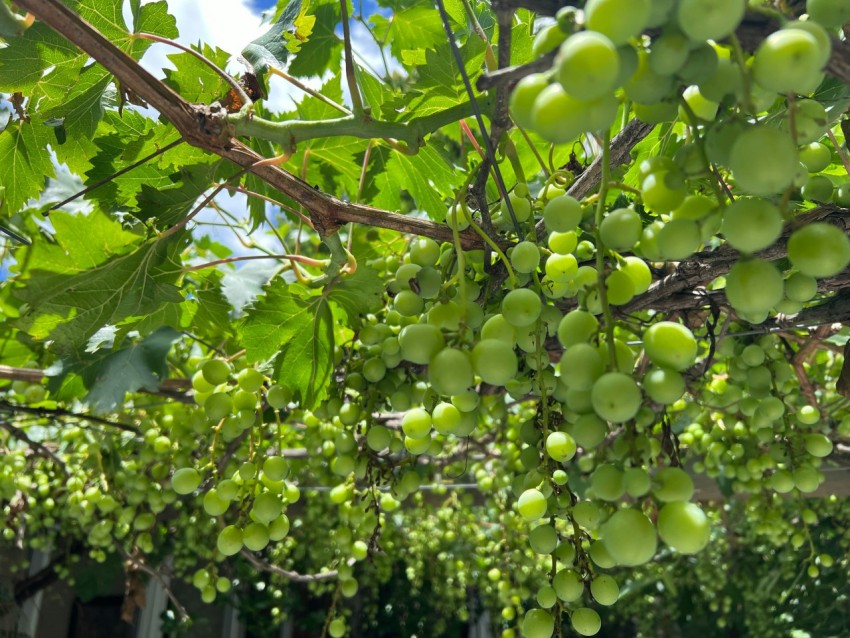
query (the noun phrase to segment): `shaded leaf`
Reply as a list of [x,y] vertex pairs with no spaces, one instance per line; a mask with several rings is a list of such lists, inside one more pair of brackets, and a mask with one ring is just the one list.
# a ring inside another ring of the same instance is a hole
[[381,306],[384,294],[384,286],[377,272],[373,269],[361,264],[353,276],[344,278],[331,289],[327,296],[328,300],[336,304],[344,310],[350,323],[356,322],[357,318],[375,310]]
[[325,393],[333,365],[333,320],[328,302],[324,295],[312,293],[302,286],[278,279],[268,287],[265,296],[249,309],[241,326],[241,331],[248,360],[252,362],[266,361],[275,358],[277,381],[290,387],[295,397],[306,408],[312,408]]
[[6,128],[0,135],[0,183],[4,188],[0,210],[6,218],[20,210],[29,199],[37,196],[44,187],[46,178],[55,176],[54,169],[46,146],[52,139],[51,129],[33,120],[29,123],[19,122]]

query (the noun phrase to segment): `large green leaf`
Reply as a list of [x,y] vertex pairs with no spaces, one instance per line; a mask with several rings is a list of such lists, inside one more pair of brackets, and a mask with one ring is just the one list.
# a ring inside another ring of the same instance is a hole
[[46,178],[54,176],[54,169],[46,146],[52,138],[50,129],[34,119],[30,123],[20,121],[6,128],[0,135],[0,186],[2,186],[0,209],[2,216],[7,217],[20,210],[29,199],[37,196],[44,187]]
[[60,385],[65,376],[71,373],[79,374],[89,391],[85,401],[97,412],[109,412],[123,404],[126,393],[143,389],[154,391],[167,376],[166,357],[173,344],[181,337],[181,333],[168,326],[160,328],[137,343],[133,343],[117,350],[98,350],[93,353],[85,353],[75,358],[66,360],[54,368],[53,384]]
[[335,0],[314,0],[311,4],[309,9],[315,18],[312,32],[290,63],[289,72],[298,77],[322,76],[328,69],[337,69],[340,65],[343,43],[337,32],[337,27],[340,21],[339,1]]
[[[28,269],[26,283],[16,294],[28,305],[18,324],[37,340],[52,339],[58,352],[72,353],[84,350],[89,339],[97,330],[108,324],[115,324],[128,318],[149,315],[166,303],[180,303],[182,297],[176,284],[182,273],[179,263],[179,254],[184,244],[185,235],[178,233],[170,237],[146,241],[131,252],[113,257],[89,269],[69,274],[58,272],[56,266],[48,270]],[[71,267],[80,259],[75,253],[65,259]],[[86,245],[76,242],[74,248],[80,251],[88,251]]]
[[383,300],[384,286],[377,272],[373,269],[364,265],[359,265],[354,275],[343,279],[333,286],[327,296],[329,300],[342,308],[345,312],[350,323],[356,322],[359,317],[379,308]]
[[330,307],[324,294],[316,294],[297,284],[289,284],[279,277],[267,289],[266,294],[249,309],[241,326],[242,339],[248,360],[252,362],[268,361],[274,358],[278,381],[290,387],[294,395],[305,408],[311,408],[322,398],[328,385],[333,364],[333,322]]

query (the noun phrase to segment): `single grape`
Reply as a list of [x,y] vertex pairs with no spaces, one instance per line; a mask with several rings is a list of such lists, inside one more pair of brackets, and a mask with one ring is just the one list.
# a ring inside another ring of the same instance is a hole
[[279,496],[271,492],[263,492],[255,498],[251,511],[256,520],[263,523],[269,523],[281,515],[283,508],[283,504]]
[[738,198],[724,210],[723,215],[722,232],[728,243],[741,252],[752,253],[766,248],[774,243],[781,234],[784,222],[782,215],[778,208],[768,200],[760,198]]
[[521,79],[514,88],[511,94],[509,105],[511,116],[516,124],[524,128],[532,128],[533,124],[532,111],[536,100],[538,96],[548,85],[548,79],[545,74],[540,73],[529,75]]
[[631,38],[640,34],[646,26],[649,20],[651,8],[651,0],[589,0],[585,5],[585,16],[587,28],[593,31],[597,31],[605,35],[618,46],[624,44]]
[[428,379],[434,389],[439,393],[446,396],[457,395],[467,390],[473,384],[473,365],[470,357],[467,353],[457,349],[446,347],[439,352],[430,360],[428,368]]
[[779,93],[807,93],[813,77],[817,76],[823,65],[823,57],[819,43],[815,36],[802,29],[781,29],[770,34],[760,44],[755,54],[753,66],[753,79],[765,89]]
[[598,613],[593,609],[586,607],[582,607],[573,611],[571,615],[571,623],[574,630],[581,636],[592,636],[597,634],[601,628],[601,619]]
[[545,524],[535,527],[529,534],[529,543],[534,552],[540,554],[551,554],[556,548],[558,541],[558,536],[554,527]]
[[658,517],[658,533],[662,540],[680,553],[689,554],[697,553],[706,546],[709,540],[711,528],[709,519],[698,505],[692,503],[679,501],[668,503],[661,508]]
[[811,19],[828,28],[836,28],[841,26],[850,21],[850,6],[843,0],[806,0],[806,11]]
[[605,285],[608,297],[608,302],[614,306],[627,304],[635,295],[635,286],[633,281],[623,270],[614,270],[608,276],[605,281]]
[[825,175],[816,174],[808,176],[806,183],[801,187],[801,196],[809,201],[825,203],[831,201],[834,188],[832,181]]
[[556,61],[556,76],[566,92],[579,100],[590,101],[597,99],[614,90],[619,73],[619,55],[613,42],[601,33],[593,31],[582,31],[568,37],[561,46]]
[[538,132],[542,137],[551,142],[557,144],[567,143],[574,139],[582,132],[590,128],[589,110],[586,104],[568,95],[560,84],[551,84],[540,92],[535,100],[531,115],[532,129]]
[[268,545],[270,539],[268,527],[264,524],[255,522],[246,525],[242,533],[242,541],[246,548],[252,551],[260,551]]
[[784,295],[784,284],[782,275],[772,263],[761,259],[751,259],[747,260],[739,260],[730,270],[726,277],[726,295],[729,302],[736,311],[754,315],[767,312],[775,305],[781,301]]
[[430,436],[432,421],[431,414],[423,408],[415,408],[408,411],[404,416],[402,420],[402,429],[407,437],[415,439],[422,439]]
[[655,474],[653,492],[658,500],[663,502],[688,501],[693,494],[694,488],[693,480],[685,471],[677,467],[668,467],[660,470]]
[[562,380],[569,389],[583,390],[590,390],[604,371],[604,362],[597,348],[588,343],[580,342],[567,348],[562,355],[559,366]]
[[617,501],[623,494],[625,489],[623,479],[623,473],[619,468],[611,464],[605,463],[598,466],[594,471],[591,477],[591,486],[594,496],[606,501]]
[[640,217],[632,208],[618,208],[608,213],[603,219],[599,229],[601,240],[606,247],[619,251],[631,249],[640,238],[642,230],[642,223]]
[[176,470],[171,480],[172,486],[174,490],[177,494],[185,495],[193,492],[197,489],[201,482],[201,474],[194,468],[181,468]]
[[628,375],[617,372],[610,372],[601,376],[594,382],[591,393],[591,399],[594,411],[603,419],[615,423],[623,423],[633,418],[637,413],[642,401],[641,392],[634,380]]
[[230,364],[226,361],[222,359],[212,359],[205,362],[201,369],[204,379],[212,386],[216,386],[227,382],[230,374]]
[[687,369],[693,365],[696,359],[698,347],[696,340],[691,330],[679,323],[667,321],[662,321],[652,325],[645,331],[643,342],[647,357],[656,365],[682,371]]
[[518,362],[512,345],[505,341],[498,339],[483,339],[473,348],[472,357],[474,369],[484,382],[496,386],[503,386],[510,380],[516,377],[518,369]]
[[679,400],[684,394],[686,387],[685,381],[683,377],[679,372],[665,368],[651,368],[644,376],[642,381],[643,389],[650,398],[657,403],[664,405],[669,405]]
[[700,42],[707,40],[720,40],[731,34],[739,25],[744,16],[746,5],[746,0],[680,0],[677,9],[677,20],[679,28],[693,41]]
[[828,167],[832,160],[832,155],[830,149],[825,145],[819,142],[811,142],[801,148],[798,152],[798,158],[806,167],[810,173],[818,173]]
[[520,288],[511,291],[503,298],[501,306],[502,316],[512,325],[518,328],[529,326],[537,320],[542,310],[542,303],[539,296],[532,289]]
[[566,433],[556,431],[549,434],[545,443],[546,452],[552,459],[558,462],[566,462],[573,458],[577,450],[576,442],[573,437]]
[[654,556],[657,545],[657,541],[655,529],[650,520],[641,511],[631,508],[617,510],[601,528],[601,537],[612,558],[619,564],[625,566],[636,566],[646,563]]
[[566,283],[571,281],[577,272],[578,268],[578,263],[576,257],[570,254],[552,254],[547,259],[545,265],[545,271],[548,278],[557,283]]
[[591,593],[594,599],[601,605],[609,606],[615,603],[619,597],[619,588],[617,582],[611,576],[605,575],[598,575],[592,581],[590,587]]
[[678,261],[688,258],[699,248],[701,241],[701,235],[699,227],[695,221],[687,219],[674,219],[664,224],[658,234],[657,241],[658,249],[664,259]]
[[546,497],[538,489],[528,489],[523,492],[518,499],[517,506],[518,511],[523,518],[527,521],[533,521],[542,517],[546,513],[547,507]]
[[238,527],[234,525],[229,525],[222,529],[217,538],[217,548],[219,552],[225,556],[231,556],[236,554],[242,549],[243,545],[242,530]]
[[522,633],[525,638],[551,638],[554,628],[554,619],[550,613],[542,609],[532,609],[526,613],[522,623]]
[[266,394],[266,400],[273,409],[279,410],[285,408],[290,402],[292,398],[292,392],[288,387],[276,384],[269,388]]
[[599,326],[598,320],[591,314],[583,310],[577,309],[569,312],[560,320],[557,331],[558,340],[566,349],[575,344],[589,341],[591,337],[597,333]]
[[733,174],[737,186],[751,194],[765,196],[780,193],[791,185],[798,165],[797,152],[789,135],[778,129],[765,126],[752,126],[743,131],[731,147],[728,164]]
[[517,272],[524,273],[530,273],[536,270],[540,262],[540,251],[535,243],[528,241],[524,241],[519,243],[513,248],[510,256],[512,265]]
[[461,423],[462,417],[461,413],[452,403],[442,402],[435,406],[432,412],[432,423],[436,431],[443,435],[454,434],[457,430]]
[[845,233],[835,226],[822,222],[808,224],[793,232],[788,242],[788,257],[792,264],[803,274],[819,278],[834,276],[844,270],[850,262],[850,240]]
[[418,364],[426,364],[439,352],[445,347],[445,340],[441,331],[438,327],[430,324],[412,324],[404,327],[399,334],[399,343],[402,356],[405,360]]
[[572,602],[578,600],[584,592],[584,585],[579,575],[572,569],[566,568],[558,571],[553,578],[552,585],[555,590],[557,597],[564,602]]
[[575,229],[581,221],[582,217],[582,210],[578,200],[566,194],[549,199],[543,209],[544,224],[549,232],[557,232],[561,233],[570,231]]

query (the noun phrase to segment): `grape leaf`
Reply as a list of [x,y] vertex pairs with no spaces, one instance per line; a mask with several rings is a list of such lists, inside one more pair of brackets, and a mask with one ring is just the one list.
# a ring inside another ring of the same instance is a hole
[[162,229],[172,226],[185,217],[196,205],[197,200],[210,186],[213,178],[216,165],[184,166],[177,175],[175,181],[166,187],[161,186],[157,187],[142,184],[141,191],[137,197],[137,210],[132,214],[140,220],[147,221],[155,218],[157,222],[157,227]]
[[288,284],[280,277],[268,287],[264,296],[249,309],[241,326],[242,338],[248,360],[252,362],[266,361],[276,357],[275,366],[278,382],[287,385],[305,408],[311,408],[322,398],[329,382],[333,363],[333,322],[329,304],[324,294],[313,294],[307,289],[297,284]]
[[254,72],[260,80],[266,93],[265,79],[269,72],[269,67],[284,68],[290,55],[298,51],[301,41],[310,37],[316,17],[306,15],[301,0],[290,0],[285,7],[277,21],[262,35],[247,45],[242,51],[242,55],[252,66]]
[[333,286],[327,296],[328,300],[336,304],[344,310],[350,323],[355,322],[358,317],[374,311],[381,305],[383,299],[384,287],[378,274],[374,269],[361,264],[353,276],[344,278],[340,282]]
[[327,69],[336,69],[340,66],[342,46],[341,38],[337,35],[336,28],[340,21],[340,13],[339,4],[336,0],[324,1],[316,6],[314,12],[315,21],[311,35],[302,45],[300,50],[290,62],[289,71],[292,75],[299,77],[322,76]]
[[131,344],[117,350],[102,350],[72,359],[63,360],[61,366],[54,367],[51,384],[60,387],[66,375],[73,373],[78,374],[89,391],[85,400],[96,412],[109,412],[121,405],[127,392],[133,392],[143,389],[154,391],[167,376],[166,357],[172,345],[181,337],[181,333],[171,327],[162,326],[139,342]]
[[0,135],[0,182],[4,187],[0,204],[0,211],[7,217],[20,210],[30,197],[36,197],[44,186],[46,178],[54,176],[54,170],[46,145],[50,142],[51,136],[50,129],[34,119],[30,123],[20,121],[6,128]]
[[75,253],[81,250],[83,254],[90,249],[85,240],[73,244],[74,252],[49,270],[29,269],[26,286],[17,291],[18,297],[29,305],[19,321],[19,327],[26,330],[37,340],[52,339],[59,353],[69,353],[84,349],[89,338],[105,324],[114,324],[128,318],[152,314],[164,303],[180,303],[182,297],[176,284],[182,272],[179,262],[179,254],[185,244],[185,234],[178,233],[170,237],[147,241],[131,252],[113,257],[89,269],[71,274],[56,272],[66,261],[73,266],[81,257]]

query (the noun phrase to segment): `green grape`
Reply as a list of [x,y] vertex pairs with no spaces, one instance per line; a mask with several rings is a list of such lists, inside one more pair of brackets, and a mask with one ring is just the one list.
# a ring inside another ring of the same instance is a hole
[[[407,263],[402,265],[397,269],[395,277],[395,285],[399,291],[406,290],[411,290],[411,283],[415,280],[416,276],[423,266],[413,263]],[[377,334],[371,342],[377,343],[380,338],[375,327],[368,326],[361,332],[365,332],[371,328]],[[363,343],[369,343],[368,340]]]
[[269,530],[265,524],[255,522],[247,525],[242,532],[242,541],[246,548],[252,551],[260,551],[268,545],[270,539],[269,534]]
[[202,589],[211,583],[211,579],[210,572],[205,569],[199,569],[194,573],[192,581],[194,586],[198,589]]
[[778,470],[770,477],[769,484],[772,489],[781,494],[789,493],[795,487],[793,475],[786,470]]
[[614,306],[627,304],[635,295],[635,289],[634,282],[626,273],[621,270],[615,270],[605,279],[605,285],[608,297],[608,302]]
[[418,287],[419,295],[426,299],[432,299],[437,297],[440,291],[442,284],[442,277],[439,271],[432,267],[428,266],[421,269],[416,275],[416,280]]
[[589,390],[604,371],[604,365],[603,360],[597,348],[588,343],[582,342],[569,346],[562,355],[559,366],[562,380],[570,389],[581,390]]
[[230,501],[221,497],[218,491],[214,488],[212,488],[204,495],[203,502],[203,506],[204,510],[208,515],[216,517],[225,513],[228,509],[230,505]]
[[204,587],[201,593],[201,599],[203,603],[210,604],[215,601],[216,597],[216,591],[214,587],[210,585],[211,586]]
[[827,437],[822,434],[816,433],[808,434],[804,437],[804,445],[807,452],[813,456],[819,458],[824,458],[830,455],[833,449],[833,444]]
[[559,24],[552,24],[544,27],[536,34],[532,46],[532,58],[538,58],[555,49],[566,39],[567,33],[561,28]]
[[801,189],[801,193],[804,199],[816,202],[829,202],[832,198],[834,187],[831,180],[826,175],[810,175]]
[[404,359],[416,364],[426,364],[439,352],[445,347],[445,341],[442,333],[439,328],[431,324],[411,324],[403,328],[399,334],[399,342],[401,354]]
[[217,538],[217,548],[220,553],[225,556],[232,556],[241,551],[243,544],[242,530],[235,525],[229,525],[221,530]]
[[661,508],[658,517],[658,534],[664,542],[680,553],[689,554],[697,553],[708,544],[711,528],[709,519],[698,505],[682,501],[668,503]]
[[629,468],[624,471],[623,480],[626,493],[633,498],[638,498],[648,493],[651,487],[651,480],[647,472],[642,468]]
[[668,467],[660,470],[655,474],[653,492],[657,499],[663,502],[687,501],[692,497],[694,489],[693,479],[683,470],[677,467]]
[[443,435],[454,434],[457,430],[461,423],[462,417],[461,413],[452,403],[442,402],[435,406],[432,412],[432,423],[436,431]]
[[539,606],[544,609],[549,609],[553,607],[557,601],[557,597],[554,590],[551,586],[547,585],[540,588],[537,592],[536,599]]
[[481,328],[481,339],[497,339],[505,342],[509,344],[513,347],[516,343],[517,337],[517,329],[507,321],[502,314],[496,314],[489,318]]
[[538,96],[548,85],[548,79],[546,74],[540,73],[529,75],[521,79],[516,85],[513,90],[509,101],[509,105],[511,116],[516,124],[524,128],[533,128],[533,120],[532,113],[535,102]]
[[404,317],[412,317],[421,314],[424,308],[424,301],[421,296],[410,290],[402,290],[393,298],[393,306],[395,310]]
[[409,251],[411,263],[416,264],[422,267],[433,266],[436,264],[440,256],[440,248],[435,240],[425,237],[417,237],[410,242]]
[[[686,88],[683,94],[683,100],[689,109],[686,109],[681,105],[679,113],[682,120],[690,124],[696,124],[700,122],[710,122],[715,120],[719,107],[719,103],[709,99],[703,95],[698,86],[693,85]],[[697,118],[698,122],[691,122],[691,112]],[[695,156],[698,162],[699,157]]]
[[731,147],[728,164],[733,174],[737,186],[751,194],[765,196],[777,194],[788,188],[792,183],[798,164],[796,149],[789,135],[778,129],[762,126],[752,126],[743,131]]
[[605,575],[598,575],[591,581],[590,590],[593,597],[599,604],[607,606],[613,605],[619,599],[619,588],[616,581],[611,576]]
[[629,99],[637,103],[650,106],[657,104],[670,96],[674,88],[674,78],[670,75],[661,75],[654,72],[649,63],[649,54],[642,50],[638,54],[638,65],[636,71],[626,83],[624,89]]
[[222,498],[228,501],[232,501],[236,499],[239,491],[239,487],[236,482],[230,479],[226,479],[219,482],[216,488],[221,498]]
[[193,492],[197,489],[201,482],[201,474],[194,468],[182,468],[175,471],[171,479],[172,487],[177,494],[185,495]]
[[757,252],[770,246],[778,239],[781,234],[784,222],[782,215],[778,208],[769,201],[761,198],[738,198],[723,211],[722,231],[728,243],[741,252],[750,253]]
[[263,492],[255,498],[251,511],[256,520],[263,523],[269,523],[281,515],[283,508],[283,504],[279,496],[271,492]]
[[822,476],[814,468],[807,466],[801,466],[794,470],[793,475],[794,484],[798,490],[803,493],[810,493],[816,491],[822,481]]
[[584,593],[584,585],[579,575],[572,569],[566,568],[558,571],[553,578],[552,585],[555,590],[557,597],[564,602],[573,602],[579,599]]
[[282,513],[281,515],[272,521],[271,522],[268,527],[269,531],[269,539],[272,541],[279,541],[286,537],[289,532],[290,524],[288,517]]
[[807,93],[813,77],[817,77],[823,65],[823,56],[818,42],[815,36],[801,29],[782,29],[767,36],[760,44],[755,54],[753,66],[753,78],[762,88],[779,93]]
[[651,124],[657,124],[667,122],[671,122],[677,118],[678,114],[678,107],[674,103],[661,101],[654,104],[649,104],[632,103],[632,109],[635,117],[644,122]]
[[289,474],[289,467],[286,458],[279,456],[268,456],[263,463],[263,474],[273,481],[281,481]]
[[551,84],[540,92],[535,100],[531,115],[532,124],[531,128],[537,132],[545,139],[552,143],[559,144],[570,142],[582,132],[589,129],[589,110],[586,104],[568,95],[560,84]]
[[341,618],[335,618],[329,623],[328,627],[328,631],[329,635],[333,638],[342,638],[345,634],[346,628],[344,620]]
[[542,609],[532,609],[526,613],[522,623],[522,633],[525,638],[551,638],[554,628],[554,619],[550,613]]
[[824,67],[829,60],[831,51],[832,43],[831,37],[828,32],[822,25],[812,19],[804,21],[800,20],[790,21],[783,25],[781,29],[799,29],[804,31],[811,35],[816,39],[821,56],[818,61],[818,70]]
[[591,486],[593,493],[596,497],[606,501],[616,501],[624,494],[623,472],[617,467],[608,463],[597,466],[591,477]]
[[[716,72],[719,65],[719,57],[714,47],[706,42],[696,44],[690,43],[691,47],[686,62],[677,72],[677,76],[685,83],[691,85],[697,85],[708,80],[713,77]],[[714,98],[708,98],[700,89],[700,93],[708,99],[717,102]]]
[[772,263],[759,259],[739,260],[730,270],[726,277],[726,295],[729,302],[736,311],[756,315],[760,313],[765,313],[782,300],[784,293],[784,284],[782,275]]
[[795,144],[806,144],[818,140],[825,134],[829,120],[825,107],[818,101],[811,99],[801,99],[796,101],[795,106],[795,131],[796,135]]
[[379,452],[389,447],[393,439],[391,431],[386,427],[379,425],[373,425],[368,429],[366,438],[368,447],[374,451]]
[[292,391],[287,387],[282,385],[276,384],[270,387],[266,393],[266,400],[273,409],[278,410],[284,409],[289,404],[292,399]]
[[642,383],[645,392],[654,402],[664,405],[669,405],[679,400],[684,394],[686,387],[684,377],[678,372],[664,368],[652,368],[646,372],[643,378]]
[[798,152],[798,158],[806,167],[810,173],[818,173],[828,167],[832,160],[832,155],[830,149],[825,145],[819,142],[811,142],[801,148]]
[[834,202],[839,206],[845,208],[850,208],[850,182],[846,182],[838,185],[834,193]]
[[805,275],[818,278],[831,277],[843,271],[850,262],[850,240],[842,230],[828,223],[819,222],[809,224],[793,232],[788,242],[788,257],[795,268]]
[[205,362],[201,369],[204,378],[210,386],[216,386],[227,382],[230,374],[230,364],[226,361],[222,359],[212,359]]
[[731,34],[739,25],[744,16],[746,5],[746,0],[680,0],[677,9],[677,20],[679,28],[693,41],[700,42],[707,40],[720,40]]
[[534,521],[542,517],[546,513],[547,507],[546,497],[538,489],[526,489],[520,496],[517,503],[517,510],[524,519],[529,522]]
[[632,282],[634,289],[634,294],[638,295],[642,294],[648,290],[652,282],[652,274],[650,269],[644,260],[636,256],[631,255],[625,257],[619,267],[619,270],[627,275]]
[[545,443],[546,452],[552,459],[558,462],[566,462],[573,458],[577,450],[576,442],[573,437],[566,433],[556,431],[549,434]]
[[552,231],[547,240],[548,247],[556,254],[565,255],[573,253],[576,249],[578,243],[575,231],[559,232]]
[[828,28],[836,28],[841,26],[850,21],[850,8],[844,0],[806,0],[806,11],[809,15],[810,19]]
[[633,210],[629,208],[618,208],[608,213],[603,219],[599,228],[600,238],[605,246],[618,251],[631,249],[639,240],[642,232],[642,223],[639,215]]
[[573,628],[579,635],[586,636],[592,636],[597,634],[601,628],[601,619],[599,615],[595,610],[585,607],[581,607],[573,611],[571,615],[571,623]]
[[601,376],[594,382],[591,393],[591,399],[594,411],[603,419],[615,423],[623,423],[633,418],[637,413],[642,401],[641,392],[634,380],[628,375],[617,372],[609,372]]
[[678,32],[666,32],[654,39],[649,54],[649,64],[653,71],[659,75],[670,75],[676,73],[685,63],[688,57],[690,46],[688,39]]
[[657,545],[657,541],[655,529],[651,522],[641,511],[631,508],[627,508],[616,511],[601,528],[601,537],[612,558],[620,565],[627,566],[636,566],[646,563],[654,556]]
[[[517,221],[523,222],[529,219],[532,211],[530,202],[527,197],[521,197],[514,192],[509,194],[508,199],[513,209]],[[510,219],[510,213],[504,199],[501,203],[501,211],[503,218]]]
[[696,359],[698,349],[696,340],[690,329],[676,322],[662,321],[651,325],[644,333],[643,343],[646,354],[652,363],[659,366],[672,368],[680,371],[685,370],[692,366]]
[[575,256],[570,254],[553,254],[546,260],[545,267],[546,276],[551,280],[557,283],[566,283],[572,280],[578,269],[578,263]]
[[457,349],[446,347],[439,352],[430,360],[428,368],[428,379],[434,390],[443,395],[450,396],[466,391],[473,384],[473,366],[470,356],[466,353]]
[[520,328],[532,325],[539,317],[542,310],[542,303],[539,296],[532,290],[525,288],[520,288],[511,291],[506,294],[502,301],[501,308],[502,314],[507,321],[513,326]]
[[664,224],[657,236],[658,249],[664,259],[678,261],[688,258],[698,249],[701,242],[701,235],[699,227],[695,221],[686,219],[674,219]]
[[404,416],[402,420],[402,429],[407,437],[415,439],[422,439],[430,436],[432,421],[431,415],[423,408],[415,408],[408,411]]
[[213,421],[218,421],[233,413],[233,402],[231,396],[224,392],[215,392],[208,397],[204,403],[204,410],[208,418]]
[[536,244],[529,241],[524,241],[519,243],[513,248],[510,256],[512,265],[517,272],[524,273],[530,273],[535,271],[539,265],[540,261],[540,253]]
[[574,230],[582,220],[582,211],[579,201],[572,197],[564,194],[549,199],[543,209],[543,217],[545,226],[548,231],[553,232],[563,233]]
[[568,313],[560,320],[557,331],[558,341],[566,348],[579,343],[586,343],[591,337],[597,333],[599,326],[598,320],[591,314],[583,310],[573,310]]
[[650,18],[651,4],[650,0],[589,0],[585,5],[585,21],[588,29],[602,33],[612,40],[614,44],[619,45],[625,44],[628,40],[640,34],[646,26]]
[[243,368],[236,376],[237,383],[241,389],[247,393],[255,393],[259,391],[265,380],[264,375],[255,369],[253,368]]
[[518,369],[517,358],[514,352],[512,345],[505,341],[498,339],[483,339],[473,348],[472,360],[475,371],[485,383],[496,386],[503,386],[510,380],[516,377]]
[[586,449],[593,449],[604,440],[608,432],[606,423],[595,414],[582,414],[572,426],[571,433],[577,444]]
[[652,172],[644,178],[641,184],[641,196],[646,206],[657,212],[663,213],[670,212],[679,206],[684,200],[686,193],[681,175],[676,171],[665,171]]
[[551,554],[557,546],[558,542],[558,536],[555,528],[550,525],[540,525],[532,529],[529,535],[529,543],[532,549],[538,554]]
[[580,100],[593,101],[614,90],[619,73],[619,55],[613,42],[601,33],[590,31],[582,31],[569,36],[561,46],[556,61],[556,77],[568,94]]

